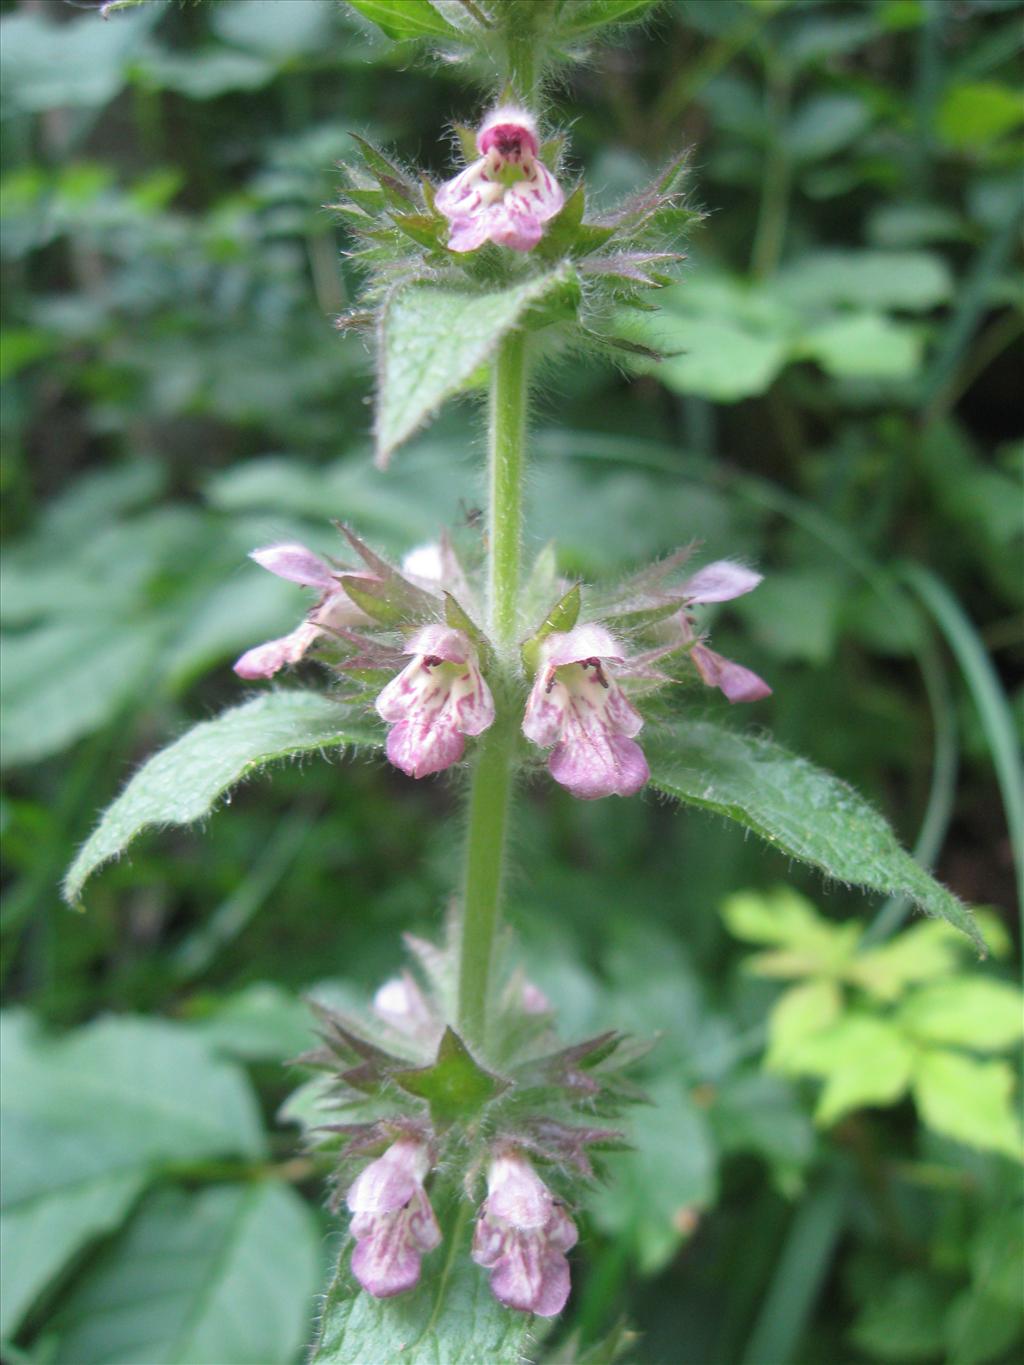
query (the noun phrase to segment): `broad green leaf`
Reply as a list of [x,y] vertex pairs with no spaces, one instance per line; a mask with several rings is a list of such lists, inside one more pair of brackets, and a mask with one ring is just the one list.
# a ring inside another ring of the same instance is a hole
[[[649,345],[669,357],[655,365],[651,372],[669,387],[683,393],[693,393],[720,402],[734,402],[766,391],[787,362],[789,345],[785,336],[765,331],[757,331],[730,317],[684,316],[666,313],[618,318],[620,334],[630,340]],[[648,363],[638,362],[637,369],[651,369]]]
[[784,135],[787,152],[799,161],[808,162],[831,156],[854,141],[872,121],[872,112],[867,102],[852,94],[813,94],[803,102],[792,117]]
[[11,1011],[2,1016],[3,1088],[2,1200],[0,1218],[5,1259],[4,1331],[14,1324],[48,1281],[88,1238],[117,1225],[153,1172],[167,1162],[237,1154],[255,1158],[263,1153],[259,1112],[244,1077],[236,1068],[214,1059],[188,1029],[160,1021],[125,1017],[104,1019],[59,1039],[43,1036],[29,1015]]
[[[932,921],[915,924],[888,942],[857,954],[849,964],[846,975],[850,981],[882,1000],[894,1000],[901,996],[908,985],[948,975],[956,970],[962,957],[957,949],[963,946],[963,939],[946,922]],[[989,946],[993,948],[993,940],[989,926],[985,925],[984,930]]]
[[1024,94],[1018,89],[996,82],[979,82],[954,86],[948,91],[938,112],[937,123],[939,134],[946,143],[958,148],[981,148],[1024,123]]
[[[52,1197],[41,1195],[0,1212],[0,1261],[3,1265],[4,1290],[0,1303],[0,1336],[13,1336],[24,1315],[47,1284],[60,1272],[76,1250],[97,1236],[117,1228],[149,1180],[147,1172],[142,1169],[88,1179],[76,1187],[63,1189]],[[9,1140],[18,1143],[16,1128]]]
[[722,904],[721,913],[728,929],[737,938],[750,943],[795,946],[815,945],[822,936],[831,932],[834,926],[825,921],[810,901],[795,890],[782,886],[768,892],[746,891],[733,894]]
[[166,1188],[151,1195],[125,1231],[77,1286],[52,1324],[58,1336],[56,1365],[230,1365],[290,1365],[306,1338],[318,1270],[319,1236],[310,1210],[290,1188],[274,1180],[213,1187],[194,1192]]
[[1024,1160],[1024,1139],[1016,1107],[1013,1103],[1014,1072],[1007,1063],[1000,1061],[978,1061],[962,1054],[940,1050],[929,1050],[922,1054],[915,1068],[913,1091],[920,1115],[925,1124],[944,1135],[979,1149],[998,1152],[1017,1160]]
[[63,889],[67,901],[76,904],[86,879],[103,863],[120,854],[136,836],[148,827],[190,823],[208,813],[226,790],[267,763],[286,756],[353,745],[374,747],[380,744],[380,731],[367,720],[317,692],[281,691],[258,697],[194,728],[146,762],[104,814],[67,873]]
[[645,1087],[652,1102],[634,1110],[626,1129],[632,1151],[609,1154],[603,1159],[611,1177],[608,1184],[596,1189],[589,1202],[594,1221],[625,1248],[641,1274],[654,1274],[668,1263],[696,1222],[697,1213],[713,1202],[717,1185],[715,1149],[706,1114],[690,1096],[673,1074]]
[[833,656],[839,632],[842,611],[849,594],[849,588],[842,576],[819,566],[814,568],[782,570],[771,575],[759,588],[760,605],[741,598],[734,606],[755,637],[778,658],[798,660],[818,665],[826,664]]
[[489,358],[505,334],[521,323],[527,310],[571,284],[571,272],[560,269],[503,290],[484,294],[464,292],[418,282],[397,289],[388,300],[383,319],[376,424],[377,460],[384,465],[394,450],[411,435]]
[[850,786],[764,737],[727,730],[709,722],[681,723],[675,735],[663,731],[645,744],[655,787],[683,801],[726,816],[754,830],[785,855],[808,862],[836,881],[854,884],[885,895],[905,895],[926,912],[945,919],[972,938],[982,952],[985,946],[966,906],[939,884],[899,845],[888,823]]
[[955,1044],[980,1051],[997,1050],[1010,1047],[1024,1035],[1024,995],[1012,984],[975,975],[958,977],[933,983],[914,992],[903,1004],[899,1016],[900,1025],[921,1042]]
[[896,380],[913,376],[919,370],[923,353],[923,339],[916,330],[883,315],[865,312],[852,314],[820,325],[807,333],[801,342],[800,353],[818,362],[826,372],[838,378]]
[[263,0],[235,0],[229,5],[218,4],[211,7],[210,21],[212,29],[226,42],[268,58],[280,65],[286,65],[302,54],[321,54],[337,35],[332,23],[334,6],[322,4],[320,0],[288,0],[287,5],[267,3]]
[[0,75],[4,104],[15,110],[39,112],[53,108],[96,108],[112,100],[126,84],[128,64],[159,17],[159,6],[143,6],[140,10],[120,16],[115,24],[98,22],[95,14],[72,16],[68,22],[59,22],[55,10],[6,12],[0,24]]
[[531,1316],[505,1309],[490,1292],[487,1272],[473,1263],[469,1253],[468,1228],[446,1217],[444,1239],[439,1249],[424,1258],[420,1283],[415,1290],[390,1300],[379,1301],[360,1289],[349,1272],[349,1247],[343,1249],[337,1272],[323,1303],[317,1339],[309,1365],[364,1365],[405,1360],[441,1365],[519,1365],[528,1357],[528,1346],[533,1334]]
[[787,1053],[786,1066],[787,1071],[820,1077],[826,1081],[815,1114],[815,1121],[824,1126],[833,1123],[845,1114],[860,1107],[893,1104],[903,1095],[910,1079],[914,1058],[913,1048],[896,1027],[886,1021],[866,1015],[847,1015],[830,1028],[791,1044]]
[[559,34],[564,37],[574,36],[620,22],[634,22],[643,18],[661,0],[570,0],[569,4],[564,4],[559,19]]
[[841,305],[867,310],[928,311],[951,300],[955,282],[946,261],[934,252],[861,250],[857,251],[823,251],[805,255],[779,275],[777,289],[793,305],[818,308]]
[[307,1003],[271,982],[257,982],[233,995],[203,999],[191,1008],[190,1018],[194,1032],[215,1051],[226,1056],[247,1061],[269,1061],[286,1062],[315,1045],[314,1017]]
[[3,649],[7,679],[3,708],[0,712],[0,749],[5,767],[35,762],[61,750],[112,718],[133,697],[151,668],[165,631],[161,622],[136,622],[131,630],[117,629],[111,620],[92,619],[63,619],[21,634],[4,636]]
[[455,31],[428,0],[349,0],[352,9],[375,24],[388,37],[396,41],[428,37],[452,38]]
[[860,1350],[877,1359],[898,1362],[928,1361],[941,1356],[944,1344],[944,1319],[948,1303],[948,1287],[922,1270],[905,1270],[888,1282],[881,1284],[860,1310],[851,1328],[850,1341]]
[[780,1070],[786,1070],[787,1060],[795,1047],[799,1057],[800,1044],[836,1023],[843,1001],[836,982],[824,979],[807,982],[787,990],[775,1005],[769,1017],[769,1047],[766,1057],[766,1064]]

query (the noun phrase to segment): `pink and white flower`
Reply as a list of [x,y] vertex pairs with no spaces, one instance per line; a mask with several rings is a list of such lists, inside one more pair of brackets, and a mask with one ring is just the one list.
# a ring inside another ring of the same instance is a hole
[[346,1201],[352,1214],[351,1230],[357,1244],[352,1259],[352,1271],[363,1288],[379,1299],[389,1297],[413,1288],[419,1280],[422,1256],[440,1245],[441,1232],[422,1183],[432,1164],[427,1144],[415,1137],[402,1137],[360,1173],[348,1191]]
[[451,222],[449,248],[460,253],[476,250],[487,240],[520,251],[530,251],[541,239],[544,224],[563,208],[564,193],[553,175],[539,158],[539,142],[535,120],[522,109],[504,105],[491,113],[479,129],[476,140],[480,158],[437,190],[435,208]]
[[417,983],[408,972],[403,972],[401,976],[389,979],[376,992],[372,1001],[373,1012],[394,1030],[412,1040],[427,1042],[438,1041],[443,1027]]
[[387,739],[387,756],[392,763],[412,777],[420,778],[447,768],[462,759],[466,736],[477,736],[492,724],[495,712],[492,695],[482,675],[475,646],[463,631],[438,624],[423,627],[410,638],[403,653],[414,655],[413,661],[386,686],[375,700],[378,714],[392,726]]
[[642,750],[633,737],[642,729],[643,719],[622,692],[609,665],[623,663],[626,658],[609,632],[599,625],[580,625],[568,632],[552,632],[541,645],[539,666],[527,704],[522,730],[528,739],[542,748],[554,745],[548,765],[553,778],[580,799],[595,799],[614,794],[630,797],[647,782],[650,773]]
[[[299,662],[322,636],[336,630],[367,624],[369,618],[346,594],[335,572],[327,562],[299,543],[279,543],[251,551],[250,558],[276,576],[320,591],[319,601],[301,624],[289,634],[249,649],[233,665],[235,673],[246,679],[270,678],[285,666]],[[367,577],[367,574],[350,574],[354,577]]]
[[552,1318],[563,1310],[570,1291],[570,1272],[566,1254],[579,1238],[575,1225],[525,1157],[513,1149],[495,1156],[488,1170],[488,1193],[474,1232],[472,1255],[476,1263],[492,1271],[491,1289],[500,1302],[514,1309]]
[[[690,657],[706,685],[719,688],[731,703],[755,702],[771,695],[772,688],[753,671],[718,654],[698,640],[690,649]],[[716,603],[734,599],[751,591],[762,581],[762,575],[731,561],[718,561],[702,568],[682,585],[688,604]],[[692,626],[684,610],[681,623],[685,636],[693,638]]]

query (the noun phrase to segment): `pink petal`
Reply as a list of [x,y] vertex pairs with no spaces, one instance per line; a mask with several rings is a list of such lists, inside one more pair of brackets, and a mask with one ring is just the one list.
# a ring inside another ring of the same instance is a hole
[[522,724],[523,734],[536,745],[545,749],[557,741],[561,733],[565,717],[565,708],[557,699],[560,693],[547,691],[548,668],[542,667],[538,671],[529,695]]
[[610,680],[606,698],[606,715],[616,731],[631,738],[638,734],[643,726],[643,718],[634,706],[630,703],[614,680]]
[[543,1228],[548,1222],[552,1207],[552,1199],[549,1191],[528,1160],[516,1155],[496,1157],[491,1165],[488,1176],[488,1195],[485,1205],[486,1214],[505,1220],[514,1227],[523,1230]]
[[709,603],[727,601],[746,594],[758,586],[762,580],[762,575],[742,565],[726,560],[721,560],[706,566],[684,582],[682,589],[690,601],[701,603]]
[[570,1293],[571,1281],[569,1264],[564,1256],[557,1253],[550,1253],[544,1258],[541,1269],[541,1280],[532,1305],[532,1311],[539,1317],[554,1317],[561,1313],[564,1308]]
[[719,655],[705,646],[697,644],[691,651],[691,657],[703,680],[707,685],[719,688],[731,703],[755,702],[773,694],[770,686],[754,672]]
[[470,665],[473,682],[472,690],[457,700],[452,707],[454,721],[461,734],[468,736],[475,736],[481,734],[491,726],[495,717],[495,709],[492,695],[487,684],[477,669]]
[[[413,1288],[421,1276],[421,1253],[406,1239],[393,1233],[390,1227],[383,1225],[358,1243],[352,1255],[352,1271],[362,1287],[376,1298],[389,1298]],[[402,1215],[392,1215],[393,1219]]]
[[537,214],[516,211],[507,203],[505,199],[484,210],[487,236],[497,244],[518,251],[529,251],[535,247],[543,235],[542,221]]
[[464,253],[476,250],[489,239],[488,222],[482,215],[474,218],[466,217],[453,218],[448,243],[449,249],[457,253]]
[[306,586],[337,591],[337,581],[327,563],[300,543],[280,543],[257,549],[251,552],[249,557],[268,571],[284,579]]
[[249,680],[270,678],[287,665],[298,662],[322,633],[318,626],[310,622],[304,622],[288,635],[265,643],[246,651],[233,665],[233,669],[239,677]]
[[479,199],[474,200],[474,195],[478,194],[481,182],[484,178],[486,162],[482,159],[473,163],[449,180],[445,182],[436,190],[434,203],[437,211],[449,219],[465,216],[468,208],[479,203]]
[[346,1197],[347,1207],[355,1214],[379,1215],[403,1208],[414,1195],[428,1169],[429,1163],[424,1144],[410,1139],[402,1139],[395,1143],[379,1158],[372,1162],[362,1171],[349,1188]]
[[535,161],[530,177],[511,186],[505,196],[506,205],[512,213],[519,211],[544,224],[564,207],[565,198],[563,190],[547,167],[539,161]]
[[395,724],[388,734],[386,750],[389,761],[409,776],[418,779],[446,769],[462,759],[465,747],[464,738],[449,720],[430,717],[425,724],[416,720],[402,720]]
[[421,702],[421,692],[416,683],[423,666],[419,659],[415,659],[385,685],[375,700],[375,709],[382,719],[390,723],[398,722],[414,711]]
[[642,750],[633,739],[623,735],[610,734],[595,726],[584,731],[574,730],[554,748],[549,759],[549,769],[553,777],[579,799],[590,800],[612,795],[632,796],[649,780],[649,769]]
[[433,656],[451,663],[462,664],[468,661],[474,652],[471,642],[463,631],[442,624],[431,624],[421,628],[410,637],[404,646],[403,653],[417,655]]
[[549,666],[558,667],[594,657],[620,663],[625,657],[613,636],[603,627],[593,624],[578,625],[568,632],[554,632],[547,636],[542,647],[544,660]]

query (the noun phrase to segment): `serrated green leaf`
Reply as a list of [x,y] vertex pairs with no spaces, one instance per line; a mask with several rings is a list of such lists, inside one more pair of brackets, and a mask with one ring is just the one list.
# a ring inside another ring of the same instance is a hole
[[456,31],[438,12],[429,0],[349,0],[351,7],[358,13],[375,24],[388,37],[396,41],[432,37],[451,38]]
[[78,1285],[53,1323],[58,1338],[56,1365],[107,1365],[114,1361],[159,1361],[163,1365],[290,1365],[304,1342],[318,1268],[319,1235],[310,1210],[290,1188],[278,1181],[216,1186],[193,1192],[165,1188],[151,1195],[123,1234]]
[[347,1247],[342,1253],[339,1268],[322,1307],[318,1338],[309,1365],[365,1365],[395,1361],[428,1362],[432,1365],[522,1365],[528,1354],[534,1320],[529,1315],[510,1311],[499,1304],[490,1291],[487,1273],[471,1261],[464,1219],[443,1218],[444,1239],[440,1250],[424,1258],[420,1284],[412,1291],[390,1300],[378,1300],[358,1288],[349,1271]]
[[731,818],[754,830],[782,853],[809,863],[831,878],[888,895],[905,895],[927,913],[943,918],[970,937],[982,953],[985,945],[967,907],[931,877],[898,843],[888,823],[851,786],[763,737],[731,731],[709,722],[683,723],[674,735],[663,731],[645,743],[654,786],[675,798]]
[[850,1015],[842,1018],[831,1027],[792,1044],[786,1053],[786,1070],[795,1073],[821,1077],[826,1082],[815,1112],[815,1122],[824,1125],[832,1124],[845,1114],[861,1107],[893,1104],[903,1095],[910,1080],[914,1058],[913,1047],[899,1030],[887,1021],[866,1015]]
[[981,1051],[995,1050],[1010,1047],[1024,1035],[1024,997],[1018,989],[1008,983],[976,976],[962,976],[931,984],[916,991],[903,1003],[898,1021],[911,1035],[923,1042],[954,1044]]
[[192,729],[144,764],[108,809],[70,867],[62,889],[67,902],[75,904],[88,877],[103,863],[117,856],[147,827],[191,823],[209,812],[221,794],[268,762],[290,755],[349,746],[378,747],[381,733],[369,722],[321,694],[307,691],[281,691],[258,697]]
[[917,1063],[913,1080],[913,1093],[923,1122],[941,1134],[979,1149],[999,1152],[1018,1161],[1024,1160],[1024,1140],[1018,1115],[1012,1102],[1015,1078],[1012,1068],[1003,1061],[978,1061],[962,1054],[935,1049],[924,1052]]
[[2,1016],[3,1088],[2,1200],[0,1238],[4,1253],[3,1332],[12,1331],[44,1286],[90,1238],[117,1226],[136,1197],[162,1163],[235,1154],[257,1157],[263,1153],[261,1126],[256,1103],[240,1071],[214,1058],[188,1029],[162,1021],[120,1017],[102,1020],[59,1039],[42,1035],[29,1015],[13,1011]]
[[504,335],[521,322],[527,311],[566,284],[570,277],[566,270],[557,270],[504,290],[483,294],[472,294],[423,283],[410,284],[395,291],[388,300],[383,319],[376,429],[378,463],[386,464],[392,452],[436,412],[446,398],[457,392],[479,366],[487,361]]

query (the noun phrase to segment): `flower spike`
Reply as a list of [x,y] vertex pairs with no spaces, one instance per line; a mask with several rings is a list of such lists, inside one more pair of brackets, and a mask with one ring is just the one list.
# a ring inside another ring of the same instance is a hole
[[476,140],[480,158],[438,189],[434,207],[450,221],[449,248],[456,253],[475,251],[488,240],[519,251],[530,251],[541,239],[544,224],[561,210],[565,196],[557,181],[538,156],[539,147],[536,123],[526,111],[512,106],[503,106],[492,112],[480,127]]
[[351,1185],[345,1200],[354,1216],[350,1227],[357,1244],[352,1259],[352,1271],[363,1288],[377,1298],[391,1297],[414,1287],[419,1280],[422,1255],[440,1245],[441,1232],[422,1183],[432,1164],[427,1144],[414,1137],[403,1137],[392,1144],[382,1156],[366,1167]]
[[650,777],[645,755],[633,737],[641,730],[644,720],[624,695],[607,663],[622,663],[625,657],[608,631],[597,625],[580,625],[567,632],[552,632],[541,644],[539,668],[527,703],[522,729],[527,738],[542,748],[554,745],[548,764],[552,777],[580,799],[595,799],[613,794],[628,796],[637,793]]
[[392,763],[413,778],[420,778],[445,769],[462,759],[466,736],[477,736],[491,726],[495,715],[492,695],[480,670],[476,649],[465,632],[442,625],[427,625],[414,634],[403,651],[415,657],[382,691],[375,702],[378,714],[392,726],[387,739],[387,756]]
[[473,1260],[491,1271],[491,1289],[500,1302],[514,1309],[552,1318],[562,1311],[570,1292],[570,1273],[566,1254],[579,1238],[574,1223],[523,1155],[513,1149],[494,1156],[488,1170],[488,1193],[475,1229],[472,1248]]
[[[330,565],[306,547],[297,543],[279,543],[252,551],[250,557],[263,568],[279,577],[304,586],[318,589],[321,595],[316,605],[305,620],[288,635],[251,648],[236,661],[233,667],[237,675],[248,680],[272,677],[285,666],[299,662],[313,645],[325,634],[369,623],[370,618],[348,596]],[[368,574],[351,574],[348,576],[368,578]]]

